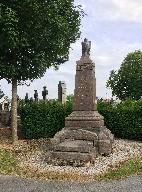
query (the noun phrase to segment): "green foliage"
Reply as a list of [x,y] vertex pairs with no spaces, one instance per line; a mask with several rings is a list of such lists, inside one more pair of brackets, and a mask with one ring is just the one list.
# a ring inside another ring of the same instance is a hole
[[142,100],[135,101],[131,100],[128,100],[126,101],[116,105],[110,104],[98,103],[98,109],[99,113],[103,115],[106,127],[108,127],[116,137],[127,139],[131,139],[140,140],[142,139]]
[[17,169],[16,168],[18,162],[15,157],[13,153],[12,155],[12,152],[2,149],[0,149],[0,173],[8,174],[13,172]]
[[71,94],[67,96],[67,101],[69,102],[73,102],[74,96],[75,95]]
[[[66,102],[66,104],[61,104],[60,102],[56,101],[51,102],[47,101],[31,102],[30,101],[26,103],[22,102],[20,103],[19,112],[21,116],[22,124],[22,136],[30,139],[35,138],[48,137],[52,137],[60,130],[64,127],[65,118],[72,112],[72,106],[73,102],[71,100]],[[102,102],[103,101],[98,101],[97,107],[100,114],[104,116],[105,126],[110,129],[115,136],[116,137],[125,139],[129,139],[142,140],[142,100],[135,101],[133,100],[128,100],[119,104]]]
[[21,81],[32,80],[40,78],[45,74],[46,70],[52,66],[57,69],[60,64],[68,60],[70,44],[75,42],[79,38],[80,34],[80,27],[82,12],[80,6],[75,6],[73,0],[29,0],[21,0],[23,1],[15,0],[1,0],[0,3],[0,79],[6,79],[10,83],[12,83],[12,107],[11,124],[13,139],[14,143],[17,139],[17,102],[16,98],[17,92],[17,83],[25,83]]
[[29,103],[22,102],[20,105],[20,109],[19,109],[21,117],[22,126],[21,131],[23,137],[26,138],[30,139],[35,138],[39,138],[52,137],[60,130],[64,127],[64,125],[65,117],[69,115],[72,111],[72,105],[69,101],[65,104],[64,105],[59,102],[55,101],[51,102],[47,101],[40,101],[38,102],[27,102]]
[[41,0],[21,0],[23,1],[15,0],[1,0],[0,3],[0,70],[0,79],[4,78],[11,82],[12,79],[15,79],[19,81],[28,79],[32,80],[39,77],[43,76],[47,68],[51,66],[57,67],[60,64],[64,62],[68,59],[70,44],[75,42],[80,35],[79,29],[81,18],[82,12],[79,6],[78,7],[74,6],[74,1],[70,0],[65,1],[63,0]]
[[132,159],[125,162],[123,164],[116,168],[110,169],[106,174],[99,178],[99,179],[103,180],[101,179],[107,180],[114,179],[118,179],[128,176],[136,174],[141,174],[142,172],[142,157],[137,157],[139,158]]
[[128,98],[131,98],[137,100],[141,98],[142,96],[142,53],[139,49],[138,51],[132,52],[128,54],[121,65],[120,69],[117,71],[112,70],[110,74],[110,76],[107,82],[107,87],[110,87],[112,90],[113,97],[115,94],[120,100],[124,100]]

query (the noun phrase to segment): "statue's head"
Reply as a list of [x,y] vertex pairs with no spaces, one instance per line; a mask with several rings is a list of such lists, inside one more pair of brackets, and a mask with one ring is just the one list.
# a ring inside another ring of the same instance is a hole
[[46,86],[44,86],[43,89],[46,90]]
[[85,37],[84,42],[88,42],[88,39],[86,38]]

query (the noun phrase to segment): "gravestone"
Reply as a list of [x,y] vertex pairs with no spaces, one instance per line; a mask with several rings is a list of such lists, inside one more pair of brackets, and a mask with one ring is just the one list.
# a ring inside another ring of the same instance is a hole
[[25,98],[25,102],[28,102],[29,100],[28,93],[26,93]]
[[0,127],[6,127],[10,125],[10,111],[6,110],[2,111],[0,113]]
[[66,101],[66,85],[65,81],[59,81],[58,88],[58,101],[59,101],[64,104]]
[[34,96],[35,101],[38,101],[38,94],[37,90],[33,90],[35,91]]
[[90,161],[91,162],[95,162],[96,156],[101,155],[109,155],[112,151],[113,136],[111,133],[111,131],[104,126],[104,118],[98,113],[96,103],[96,87],[95,68],[95,64],[90,58],[91,42],[86,39],[82,43],[82,55],[80,60],[75,63],[77,63],[76,68],[75,85],[74,96],[73,111],[65,120],[65,127],[59,132],[55,135],[52,141],[53,145],[51,148],[50,155],[48,161],[54,162],[56,160],[60,162],[62,160],[67,162],[73,161],[86,162]]
[[46,100],[47,99],[48,91],[46,88],[46,86],[44,86],[43,89],[42,93],[43,99],[44,100]]
[[33,102],[34,101],[33,97],[30,97],[30,102]]

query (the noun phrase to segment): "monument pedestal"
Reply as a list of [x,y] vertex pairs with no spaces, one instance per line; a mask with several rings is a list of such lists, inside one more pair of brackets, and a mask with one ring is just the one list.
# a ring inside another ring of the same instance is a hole
[[53,146],[50,152],[49,162],[53,160],[62,161],[66,161],[66,163],[75,162],[94,162],[97,155],[109,155],[112,151],[113,136],[109,130],[104,125],[104,118],[98,113],[96,105],[96,86],[95,69],[95,65],[90,58],[88,46],[92,43],[85,39],[82,45],[82,55],[81,60],[77,61],[75,81],[74,101],[73,106],[73,111],[65,120],[65,127],[59,132],[55,135],[52,141],[53,142]]
[[[97,111],[84,113],[86,112],[79,113],[81,112],[79,110],[78,116],[73,116],[78,113],[75,110],[70,116],[66,118],[65,122],[66,126],[59,132],[55,135],[52,142],[53,142],[54,146],[52,149],[50,158],[60,160],[64,160],[68,163],[74,161],[89,162],[87,161],[94,162],[97,155],[109,155],[112,151],[113,136],[110,131],[110,130],[106,128],[103,124],[104,124],[103,118]],[[88,113],[93,115],[87,116]],[[81,115],[79,114],[84,114],[86,115]]]
[[93,128],[91,129],[99,127],[104,126],[104,120],[103,116],[102,116],[97,112],[99,111],[73,111],[65,120],[65,127],[78,127],[86,129],[89,128]]

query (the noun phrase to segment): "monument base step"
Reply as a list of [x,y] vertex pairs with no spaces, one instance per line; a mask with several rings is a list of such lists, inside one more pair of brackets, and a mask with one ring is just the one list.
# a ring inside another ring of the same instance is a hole
[[65,161],[66,161],[66,163],[74,162],[78,161],[76,162],[94,162],[96,158],[96,154],[94,153],[87,153],[71,152],[65,152],[57,151],[53,151],[52,153],[51,151],[50,158],[52,161],[52,162],[56,160],[58,161],[56,162]]
[[52,162],[57,160],[57,162],[60,162],[65,161],[67,164],[71,162],[86,162],[91,161],[89,162],[94,162],[96,157],[96,149],[93,145],[93,143],[92,141],[74,140],[65,140],[65,141],[60,143],[60,144],[54,146],[54,147],[50,153],[50,158]]
[[[68,163],[71,161],[80,162],[88,162],[86,161],[94,162],[96,157],[96,156],[101,155],[107,156],[108,155],[112,152],[112,146],[114,138],[114,136],[109,129],[108,129],[104,126],[98,126],[94,128],[90,123],[85,127],[79,126],[73,126],[72,122],[70,126],[65,126],[62,130],[57,133],[51,141],[52,142],[52,146],[50,150],[51,155],[50,158],[51,161],[48,162],[58,162],[62,162],[62,160]],[[91,114],[93,116],[94,113],[94,122],[96,121],[97,122],[101,118],[96,111],[90,113],[88,112],[86,113],[82,112],[77,112],[78,116],[83,114],[87,115]],[[76,120],[73,112],[73,116],[72,114],[73,119],[71,120],[70,115],[68,120],[73,122],[82,122],[82,123],[86,122],[88,123],[87,117],[85,117],[85,121],[83,120]],[[67,118],[66,121],[67,123]]]
[[104,120],[103,116],[102,116],[97,112],[99,111],[73,111],[67,118],[66,116],[65,123],[65,127],[78,127],[83,128],[90,127],[95,128],[99,127],[104,126]]
[[70,152],[76,152],[85,153],[89,153],[95,149],[93,145],[93,141],[89,141],[77,140],[64,140],[66,141],[59,143],[61,144],[56,145],[53,150],[55,151]]

